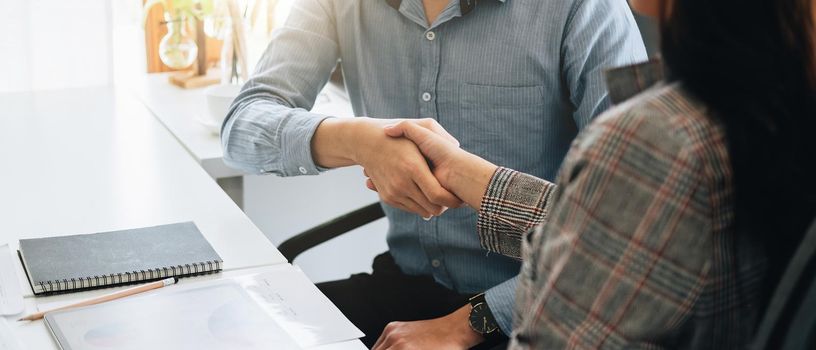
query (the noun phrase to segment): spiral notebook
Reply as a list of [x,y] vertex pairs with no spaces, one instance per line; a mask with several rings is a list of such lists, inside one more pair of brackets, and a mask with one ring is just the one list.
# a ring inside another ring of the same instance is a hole
[[169,277],[183,277],[220,271],[223,261],[192,221],[157,226],[98,233],[20,240],[19,254],[34,293],[38,295],[108,287],[157,280]]

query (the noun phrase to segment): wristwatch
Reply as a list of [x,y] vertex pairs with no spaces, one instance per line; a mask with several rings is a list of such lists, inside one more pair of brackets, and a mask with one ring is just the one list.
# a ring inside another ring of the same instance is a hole
[[469,301],[472,307],[469,317],[469,325],[473,330],[483,336],[486,340],[490,340],[502,337],[502,334],[494,317],[486,302],[484,292],[470,298]]

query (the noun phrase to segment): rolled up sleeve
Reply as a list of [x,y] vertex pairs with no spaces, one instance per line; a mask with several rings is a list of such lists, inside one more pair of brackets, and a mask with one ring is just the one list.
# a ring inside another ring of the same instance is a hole
[[324,86],[337,62],[339,54],[331,2],[320,0],[302,0],[295,3],[285,26],[276,31],[253,76],[243,87],[241,92],[233,103],[222,127],[221,135],[225,164],[252,174],[271,173],[283,176],[318,174],[322,169],[315,164],[311,154],[311,140],[318,126],[327,116],[309,112],[319,92]]
[[236,116],[225,123],[222,139],[224,151],[224,160],[227,165],[253,174],[271,173],[283,176],[310,175],[318,174],[322,170],[315,163],[311,154],[310,142],[318,126],[327,116],[308,112],[301,109],[293,109],[281,105],[260,100],[249,105]]
[[646,61],[648,57],[638,28],[627,2],[618,0],[578,0],[571,11],[562,43],[562,55],[564,62],[564,75],[569,89],[571,102],[575,106],[574,119],[579,129],[589,124],[594,117],[608,109],[611,104],[604,79],[604,72],[608,69]]

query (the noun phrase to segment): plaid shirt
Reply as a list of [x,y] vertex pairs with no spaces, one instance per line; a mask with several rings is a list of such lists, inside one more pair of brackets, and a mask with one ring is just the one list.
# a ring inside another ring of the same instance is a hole
[[[559,173],[557,184],[504,168],[496,171],[483,199],[478,228],[484,248],[523,260],[517,293],[511,349],[602,348],[653,349],[668,348],[701,349],[744,348],[750,340],[760,313],[760,289],[766,265],[760,246],[737,238],[733,228],[733,199],[732,176],[723,128],[709,117],[707,109],[676,84],[659,84],[599,117],[574,142]],[[659,77],[658,63],[653,63],[616,70],[610,73],[610,95],[622,100]]]

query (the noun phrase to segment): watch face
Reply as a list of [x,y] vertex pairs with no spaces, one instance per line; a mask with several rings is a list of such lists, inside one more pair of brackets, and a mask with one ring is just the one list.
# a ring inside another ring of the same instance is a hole
[[496,330],[498,326],[489,309],[485,303],[477,303],[472,309],[469,318],[470,327],[480,334],[485,334],[490,333]]

